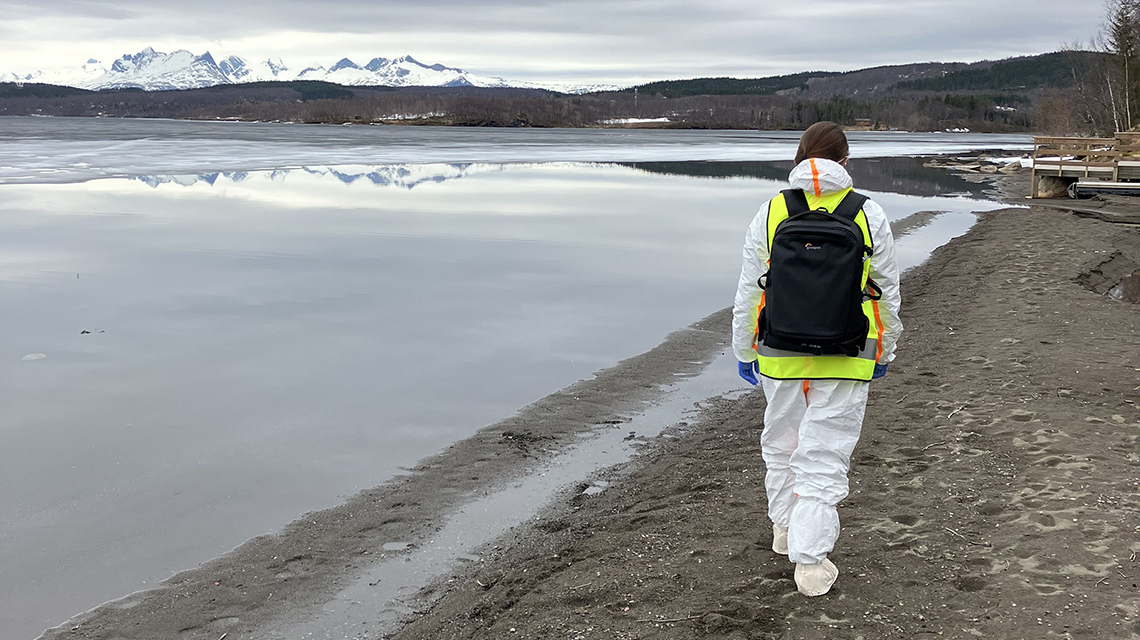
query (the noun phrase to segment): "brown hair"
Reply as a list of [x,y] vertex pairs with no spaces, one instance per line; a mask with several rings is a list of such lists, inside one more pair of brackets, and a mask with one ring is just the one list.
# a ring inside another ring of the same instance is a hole
[[849,156],[849,147],[847,139],[842,129],[838,124],[828,121],[823,121],[812,125],[804,133],[800,141],[795,160],[796,165],[809,158],[818,158],[832,160],[838,163]]

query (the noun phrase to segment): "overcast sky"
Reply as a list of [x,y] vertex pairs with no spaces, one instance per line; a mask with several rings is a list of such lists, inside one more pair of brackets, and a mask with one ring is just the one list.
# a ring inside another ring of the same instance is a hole
[[253,59],[280,57],[291,67],[332,63],[345,56],[361,64],[376,56],[411,55],[422,62],[460,67],[478,74],[533,81],[632,83],[658,79],[718,76],[754,77],[809,70],[847,70],[877,65],[931,61],[976,61],[1052,51],[1067,43],[1091,39],[1102,21],[1102,0],[721,0],[683,1],[676,0],[489,0],[477,3],[460,0],[191,0],[54,0],[33,2],[0,0],[0,71],[52,71],[76,68],[92,56],[108,65],[119,56],[151,46],[160,51],[187,49],[197,54],[209,51],[217,57],[234,54]]

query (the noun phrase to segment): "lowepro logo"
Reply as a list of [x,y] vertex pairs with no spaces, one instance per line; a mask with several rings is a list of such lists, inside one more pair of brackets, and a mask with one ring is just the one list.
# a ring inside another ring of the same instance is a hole
[[822,247],[814,246],[812,243],[808,242],[810,243],[805,243],[805,249],[810,251],[813,250],[818,250],[822,249]]

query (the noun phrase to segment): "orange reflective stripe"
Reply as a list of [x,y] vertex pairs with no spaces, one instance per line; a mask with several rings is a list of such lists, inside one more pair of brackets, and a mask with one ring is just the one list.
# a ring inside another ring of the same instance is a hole
[[[754,327],[754,332],[753,349],[758,351],[759,329],[758,323],[759,317],[765,306],[766,302],[766,291],[762,291],[760,300],[757,309],[757,326]],[[766,263],[770,270],[770,258]]]
[[815,197],[822,197],[822,193],[819,176],[819,172],[814,158],[809,159],[812,170],[812,176],[813,178]]
[[809,380],[803,380],[803,391],[805,398],[805,403],[810,405],[810,402],[808,400],[808,393],[810,388],[810,384]]
[[884,327],[881,318],[879,301],[872,301],[875,320],[877,327],[877,344],[876,363],[880,363],[881,358],[883,351],[883,341]]
[[[760,314],[765,306],[766,298],[766,292],[762,292],[759,304],[757,310],[757,324]],[[754,333],[753,348],[755,350],[757,350],[758,344],[759,334],[758,336],[759,329],[758,324],[754,329],[756,333]]]

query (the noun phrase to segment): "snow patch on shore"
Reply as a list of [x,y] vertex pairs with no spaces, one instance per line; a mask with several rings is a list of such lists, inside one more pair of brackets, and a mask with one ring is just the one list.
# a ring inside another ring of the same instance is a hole
[[650,123],[668,123],[672,121],[667,117],[662,117],[658,118],[619,118],[602,120],[601,123],[607,125],[645,124]]

